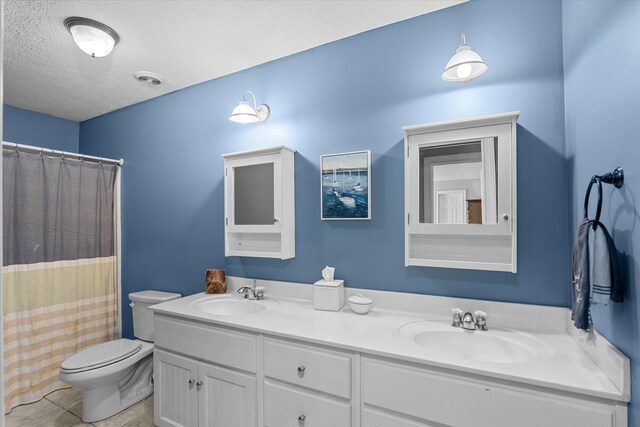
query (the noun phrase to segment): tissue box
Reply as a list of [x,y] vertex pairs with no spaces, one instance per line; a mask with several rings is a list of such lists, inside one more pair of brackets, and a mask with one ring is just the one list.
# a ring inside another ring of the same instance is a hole
[[314,292],[313,301],[314,309],[318,310],[333,311],[338,311],[343,307],[345,302],[344,285],[344,280],[337,280],[329,281],[321,280],[314,283]]

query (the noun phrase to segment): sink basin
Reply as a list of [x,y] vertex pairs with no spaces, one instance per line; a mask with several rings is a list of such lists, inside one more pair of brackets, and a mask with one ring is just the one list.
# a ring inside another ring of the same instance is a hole
[[506,329],[494,328],[487,331],[468,331],[461,328],[455,328],[444,322],[421,321],[408,324],[400,328],[399,333],[411,339],[417,344],[432,352],[454,359],[464,359],[477,362],[500,363],[523,363],[548,358],[551,350],[544,342],[527,333]]
[[193,303],[193,307],[198,310],[210,314],[227,316],[248,315],[255,314],[263,311],[267,308],[260,301],[250,300],[237,297],[222,297],[217,296],[213,297],[208,297],[198,300]]

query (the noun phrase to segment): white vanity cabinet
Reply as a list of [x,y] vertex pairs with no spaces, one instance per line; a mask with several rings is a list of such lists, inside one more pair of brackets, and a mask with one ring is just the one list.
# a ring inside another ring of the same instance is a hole
[[225,256],[244,256],[287,259],[295,257],[295,204],[294,149],[283,146],[225,154],[224,156]]
[[212,427],[256,427],[258,410],[257,377],[257,335],[156,315],[154,319],[155,340],[154,359],[154,421],[157,426]]
[[627,427],[627,404],[623,401],[533,384],[527,381],[509,380],[468,372],[464,366],[457,370],[404,361],[401,355],[387,357],[310,342],[291,334],[286,338],[263,333],[254,333],[201,320],[185,319],[156,312],[154,321],[156,340],[154,353],[155,385],[155,422],[157,426],[214,427],[536,427],[544,426]]
[[625,405],[593,398],[573,396],[569,393],[559,393],[537,387],[490,380],[479,376],[462,374],[376,358],[362,357],[362,377],[363,427],[411,426],[422,427],[446,425],[460,427],[528,427],[551,426],[610,427],[627,426],[627,409]]

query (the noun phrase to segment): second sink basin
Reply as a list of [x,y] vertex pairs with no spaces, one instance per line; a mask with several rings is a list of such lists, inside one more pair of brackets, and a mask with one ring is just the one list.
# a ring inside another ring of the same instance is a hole
[[433,352],[457,359],[465,359],[478,362],[499,363],[523,363],[548,358],[550,350],[544,343],[530,334],[507,329],[494,328],[487,331],[468,331],[461,328],[455,328],[443,322],[421,321],[408,324],[400,328],[399,333],[411,339],[417,344]]
[[259,301],[244,299],[240,297],[234,297],[216,296],[214,297],[206,297],[198,300],[193,303],[193,307],[198,310],[209,314],[230,316],[255,314],[264,311],[266,307]]

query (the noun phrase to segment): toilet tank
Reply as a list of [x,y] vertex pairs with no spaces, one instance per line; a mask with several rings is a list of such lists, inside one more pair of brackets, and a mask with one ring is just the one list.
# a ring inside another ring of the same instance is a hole
[[133,321],[133,328],[134,336],[142,340],[154,342],[153,319],[153,311],[149,310],[149,306],[176,299],[182,296],[177,293],[149,290],[129,293],[130,305],[132,309]]

